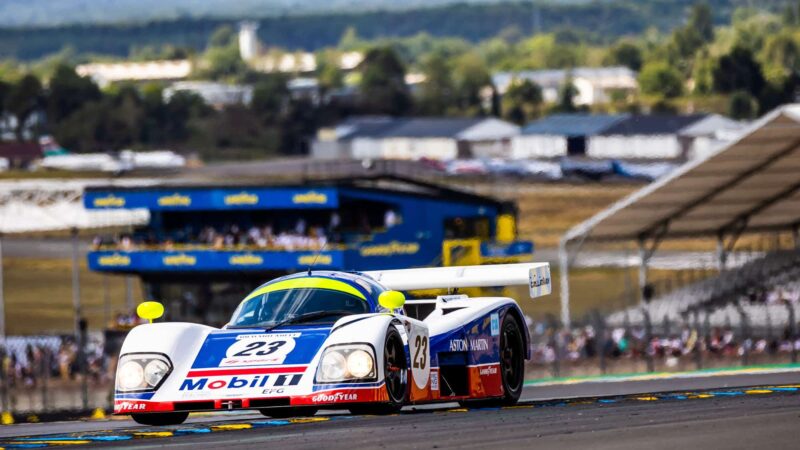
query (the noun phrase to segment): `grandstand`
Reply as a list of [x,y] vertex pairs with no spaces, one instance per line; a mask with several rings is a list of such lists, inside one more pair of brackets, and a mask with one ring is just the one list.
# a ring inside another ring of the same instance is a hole
[[142,279],[147,297],[163,301],[170,309],[172,319],[195,320],[214,323],[224,320],[247,292],[272,277],[305,269],[366,270],[530,260],[533,252],[533,242],[515,240],[516,207],[512,204],[427,183],[398,177],[380,176],[279,185],[261,184],[210,184],[166,183],[136,187],[95,186],[87,189],[83,199],[85,208],[92,211],[146,210],[150,218],[147,224],[122,233],[96,237],[94,249],[88,254],[89,269],[105,273],[136,275]]
[[[718,326],[737,326],[741,329],[783,327],[795,335],[800,282],[800,105],[787,105],[773,111],[751,125],[738,139],[700,159],[688,163],[666,176],[623,199],[567,232],[560,242],[562,322],[569,327],[569,269],[581,247],[589,243],[635,243],[640,255],[639,279],[640,305],[611,315],[607,320],[612,324],[657,325],[663,322],[703,324],[706,328]],[[717,246],[718,274],[651,299],[652,288],[648,279],[648,263],[663,241],[685,239],[715,239]],[[744,233],[793,235],[794,248],[775,250],[736,267],[730,265],[729,256]]]

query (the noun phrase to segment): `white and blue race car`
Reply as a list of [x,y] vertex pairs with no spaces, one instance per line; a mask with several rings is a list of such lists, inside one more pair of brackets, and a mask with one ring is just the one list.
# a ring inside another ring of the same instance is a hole
[[543,263],[394,270],[356,273],[310,271],[275,279],[256,289],[241,302],[227,325],[220,329],[193,323],[152,323],[134,327],[124,342],[117,368],[114,407],[115,414],[130,414],[137,423],[152,425],[180,424],[194,411],[255,409],[270,417],[314,415],[320,408],[348,409],[354,413],[393,413],[404,405],[455,401],[513,405],[519,398],[523,387],[525,360],[529,358],[529,337],[520,308],[513,299],[501,297],[472,298],[456,294],[440,296],[434,299],[406,301],[401,291],[439,288],[453,290],[470,287],[527,285],[533,298],[551,292],[549,265]]

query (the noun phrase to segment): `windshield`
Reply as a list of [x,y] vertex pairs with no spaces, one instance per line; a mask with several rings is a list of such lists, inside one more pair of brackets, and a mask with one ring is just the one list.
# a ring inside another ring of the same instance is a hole
[[[295,288],[268,292],[254,297],[243,302],[235,313],[230,323],[230,327],[263,326],[268,326],[287,321],[300,316],[310,316],[308,320],[302,321],[308,323],[331,323],[344,315],[365,313],[369,312],[369,306],[366,301],[351,294],[335,290],[315,288]],[[331,315],[314,315],[313,313],[331,311]]]

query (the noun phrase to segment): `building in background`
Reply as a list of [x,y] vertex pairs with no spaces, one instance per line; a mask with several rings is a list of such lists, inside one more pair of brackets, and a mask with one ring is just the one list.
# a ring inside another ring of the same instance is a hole
[[550,158],[569,156],[585,156],[588,138],[596,135],[628,117],[628,115],[558,114],[554,114],[529,124],[522,129],[521,134],[513,139],[511,157],[515,159]]
[[184,80],[190,76],[192,69],[192,63],[188,60],[161,60],[159,61],[100,63],[81,64],[76,67],[76,73],[81,76],[90,78],[101,87],[105,87],[112,83],[128,81],[136,82],[151,81],[169,81]]
[[241,59],[245,61],[251,61],[258,56],[260,49],[260,45],[257,36],[257,30],[259,26],[257,22],[247,21],[239,23],[239,47]]
[[205,103],[215,108],[220,109],[226,106],[241,104],[248,105],[251,103],[253,95],[253,87],[249,85],[238,85],[207,81],[185,81],[174,83],[163,91],[165,101],[169,101],[172,96],[179,92],[185,92],[192,93],[201,97]]
[[511,72],[501,72],[493,75],[493,83],[501,97],[513,84],[528,80],[535,83],[542,89],[542,95],[545,102],[552,103],[557,102],[560,89],[570,80],[578,92],[573,101],[578,105],[592,105],[606,103],[616,98],[625,98],[639,88],[635,72],[626,67],[619,67],[612,67],[592,68],[582,67],[569,70],[564,69]]
[[4,160],[2,164],[6,169],[26,169],[35,161],[43,157],[40,145],[35,142],[0,141],[0,160]]
[[428,158],[440,160],[463,158],[508,157],[511,152],[511,140],[519,134],[519,127],[509,122],[494,118],[453,118],[431,117],[409,118],[371,117],[357,117],[348,120],[331,129],[321,129],[312,146],[312,156],[316,158],[329,159],[347,158],[364,159],[415,159]]
[[[733,140],[737,134],[734,128],[743,126],[738,123],[717,115],[699,114],[690,115],[632,115],[590,138],[587,149],[587,156],[599,159],[656,159],[685,160],[710,152],[722,139]],[[715,130],[722,126],[728,127],[728,131],[718,135]]]
[[[310,52],[286,52],[276,49],[270,49],[258,40],[257,31],[259,26],[257,22],[247,21],[239,23],[239,48],[241,58],[249,64],[255,70],[268,73],[278,72],[287,73],[308,73],[316,71],[317,63],[315,54]],[[363,60],[363,52],[344,52],[339,55],[339,68],[346,71],[354,70]]]

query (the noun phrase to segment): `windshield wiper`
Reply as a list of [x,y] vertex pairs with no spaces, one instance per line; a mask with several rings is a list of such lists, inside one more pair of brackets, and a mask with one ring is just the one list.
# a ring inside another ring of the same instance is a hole
[[[306,313],[290,317],[282,321],[263,327],[265,331],[268,332],[282,326],[292,324],[301,323],[335,315],[344,316],[354,314],[350,311],[344,310],[331,310],[327,311],[318,311]],[[239,326],[233,326],[228,328],[259,328],[262,326],[256,325],[243,325]]]

